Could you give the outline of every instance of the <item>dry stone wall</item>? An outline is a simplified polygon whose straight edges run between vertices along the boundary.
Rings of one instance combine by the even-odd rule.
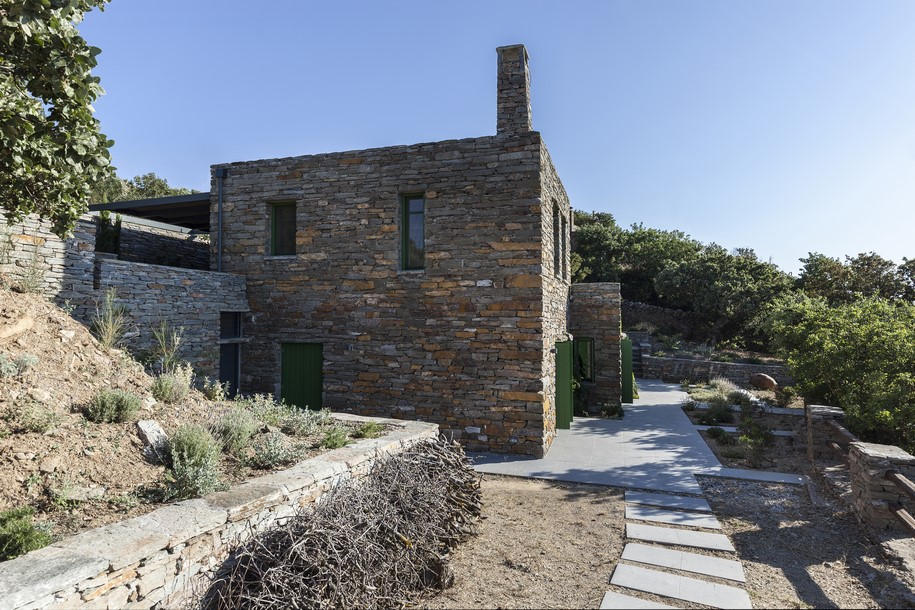
[[[572,298],[570,308],[570,315],[572,322],[572,334],[577,337],[594,339],[594,382],[582,381],[582,394],[586,399],[589,407],[597,407],[601,405],[616,406],[621,405],[621,387],[620,320],[621,308],[620,283],[577,283],[572,285]]]
[[[497,136],[215,166],[212,192],[216,193],[215,170],[224,167],[223,269],[247,275],[251,314],[247,324],[251,340],[245,351],[241,384],[250,391],[280,392],[280,351],[283,342],[314,342],[323,344],[324,405],[333,409],[434,421],[468,447],[542,455],[549,438],[549,424],[545,420],[544,358],[541,193],[541,140],[537,132],[514,136]],[[400,270],[400,203],[402,194],[425,194],[425,270]],[[295,201],[296,255],[269,256],[270,202]]]
[[[624,329],[628,331],[638,326],[650,326],[662,332],[680,334],[688,338],[695,337],[702,337],[707,325],[701,317],[692,312],[661,307],[633,301],[626,300],[622,301],[622,324]]]
[[[203,270],[209,269],[209,240],[207,235],[196,233],[184,228],[127,216],[122,216],[118,258],[127,261]]]
[[[679,382],[683,380],[688,380],[692,382],[707,382],[714,377],[723,377],[741,386],[747,386],[751,375],[755,373],[763,373],[772,377],[782,386],[791,385],[793,381],[786,367],[779,365],[765,365],[709,361],[684,358],[671,358],[652,356],[642,354],[642,377],[649,379],[660,379],[667,382]]]
[[[222,492],[165,506],[142,516],[91,530],[0,564],[0,607],[15,610],[30,608],[72,609],[107,608],[165,608],[184,607],[195,591],[199,591],[232,548],[252,537],[254,533],[281,522],[316,500],[341,479],[364,476],[378,458],[399,452],[420,440],[437,436],[437,427],[426,423],[381,421],[400,426],[381,438],[360,440],[350,446],[310,458],[286,470],[253,479]]]
[[[907,506],[911,509],[912,501],[894,482],[887,479],[886,475],[890,472],[899,472],[910,480],[915,480],[915,457],[897,446],[868,443],[858,441],[850,443],[848,456],[852,490],[851,502],[857,516],[863,521],[880,528],[894,527],[899,524],[893,510]]]

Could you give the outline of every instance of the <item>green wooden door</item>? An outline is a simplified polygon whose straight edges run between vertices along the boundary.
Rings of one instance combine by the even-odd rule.
[[[556,342],[556,428],[561,429],[569,429],[573,418],[572,365],[572,341]]]
[[[633,375],[632,352],[632,343],[630,339],[622,339],[620,347],[621,349],[621,402],[626,403],[633,403]]]
[[[319,343],[283,343],[282,347],[281,360],[281,396],[285,402],[303,408],[318,409],[322,407],[323,373],[323,346]]]

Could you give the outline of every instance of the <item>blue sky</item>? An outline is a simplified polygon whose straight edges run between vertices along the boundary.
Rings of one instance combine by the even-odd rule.
[[[97,72],[107,93],[95,106],[105,134],[114,139],[113,160],[124,178],[153,170],[174,185],[208,190],[211,163],[324,152],[485,135],[495,132],[496,46],[524,42],[531,56],[534,126],[543,134],[575,208],[612,212],[620,223],[682,229],[700,240],[755,248],[759,255],[793,272],[809,250],[836,256],[872,250],[890,258],[915,257],[915,2],[717,1],[609,1],[363,2],[114,0],[105,11],[90,14],[79,27],[89,43],[102,48]]]

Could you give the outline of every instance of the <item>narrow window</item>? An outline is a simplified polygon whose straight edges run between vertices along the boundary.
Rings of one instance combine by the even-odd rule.
[[[560,234],[560,218],[558,206],[554,204],[553,209],[553,269],[555,277],[560,277],[560,272],[561,249]]]
[[[594,340],[591,338],[580,338],[576,337],[573,342],[574,373],[579,380],[590,381],[594,381]]]
[[[567,280],[568,276],[568,269],[567,264],[568,258],[568,254],[567,250],[568,246],[567,236],[568,230],[568,225],[566,217],[563,214],[561,221],[562,226],[561,227],[562,234],[561,238],[562,244],[562,254],[561,252],[562,259],[561,263],[562,273],[562,277]]]
[[[242,337],[242,312],[225,312],[220,312],[220,339],[232,339]]]
[[[404,270],[424,269],[424,223],[425,201],[423,195],[405,195],[402,200],[401,244],[402,248],[401,256],[402,266]]]
[[[296,208],[295,203],[289,202],[271,204],[271,241],[270,254],[275,256],[295,254],[296,214]]]

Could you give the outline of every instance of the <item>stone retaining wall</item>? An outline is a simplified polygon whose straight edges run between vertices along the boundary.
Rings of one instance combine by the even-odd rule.
[[[577,338],[592,338],[594,342],[594,382],[582,381],[582,393],[586,398],[588,406],[609,405],[621,405],[620,304],[620,283],[578,283],[572,285],[572,298],[570,306],[571,323],[573,336]]]
[[[642,360],[643,377],[649,379],[660,379],[666,382],[679,382],[683,380],[688,380],[692,382],[707,382],[714,377],[723,377],[741,386],[747,386],[751,375],[755,373],[764,373],[772,377],[782,386],[791,385],[793,381],[786,367],[779,365],[765,365],[708,361],[679,358],[671,358],[643,355]]]
[[[165,506],[144,515],[88,531],[0,564],[0,607],[12,610],[30,608],[154,608],[179,606],[205,583],[206,579],[236,545],[250,539],[252,535],[291,516],[300,508],[314,502],[336,483],[346,478],[364,476],[379,457],[400,452],[403,448],[438,434],[436,425],[417,422],[376,420],[401,426],[381,438],[361,440],[349,446],[303,461],[289,469],[250,480],[225,491]],[[339,418],[363,419],[344,415]]]
[[[893,512],[897,508],[912,505],[912,500],[892,481],[886,479],[887,472],[896,471],[915,481],[915,457],[897,446],[868,443],[858,441],[850,443],[848,456],[852,490],[851,502],[859,519],[879,528],[888,528],[897,526],[899,522]]]
[[[208,235],[196,233],[184,228],[122,215],[118,257],[122,260],[175,267],[204,270],[209,269],[210,259]]]

